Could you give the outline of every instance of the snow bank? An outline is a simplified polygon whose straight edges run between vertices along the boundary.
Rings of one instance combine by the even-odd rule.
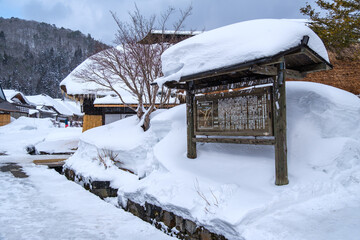
[[[43,119],[33,118],[21,117],[13,121],[10,124],[0,127],[0,152],[16,157],[22,158],[27,156],[26,147],[31,145],[35,146],[38,151],[42,151],[52,153],[70,152],[77,147],[82,128],[55,128],[51,119],[47,118]]]
[[[259,146],[228,144],[198,144],[198,159],[190,159],[186,158],[186,133],[185,106],[183,105],[158,113],[153,118],[150,130],[144,134],[134,118],[125,119],[109,125],[93,129],[82,135],[79,149],[65,164],[90,178],[112,180],[112,185],[119,189],[120,201],[127,198],[140,202],[151,202],[177,214],[200,224],[231,239],[241,239],[243,235],[248,239],[275,239],[284,239],[290,236],[294,239],[330,239],[349,230],[344,224],[360,227],[360,223],[353,220],[360,215],[360,124],[360,99],[348,92],[321,84],[302,82],[287,82],[288,157],[289,175],[290,184],[282,187],[275,186],[274,151],[273,146]],[[97,158],[100,148],[109,148],[119,154],[119,158],[140,176],[141,180],[136,176],[120,170],[114,165],[106,169]],[[337,231],[334,236],[331,232],[315,230],[335,226]],[[309,225],[308,218],[318,220],[310,222],[315,226],[313,230],[303,229]],[[330,221],[326,218],[330,213],[340,217]],[[271,228],[275,223],[279,223],[280,228]],[[347,211],[349,206],[356,211]],[[303,217],[302,212],[309,218]]]
[[[162,55],[162,69],[165,76],[157,80],[158,84],[162,84],[167,81],[176,81],[185,76],[236,64],[271,56],[299,45],[304,35],[310,36],[308,46],[326,60],[329,61],[327,52],[320,38],[309,28],[303,22],[284,19],[260,19],[237,23],[203,33],[185,40],[167,49]]]

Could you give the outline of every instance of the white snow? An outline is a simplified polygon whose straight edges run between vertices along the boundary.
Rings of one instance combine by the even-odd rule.
[[[360,139],[360,99],[354,95],[339,89],[320,84],[303,82],[287,82],[288,162],[290,184],[282,187],[275,185],[274,154],[273,146],[259,146],[228,144],[197,144],[197,159],[187,159],[186,154],[186,122],[184,105],[153,113],[150,131],[142,132],[135,117],[124,119],[108,125],[92,129],[82,134],[78,150],[65,164],[87,178],[111,181],[112,186],[119,189],[119,203],[125,203],[127,198],[140,203],[148,202],[153,203],[204,226],[231,239],[326,239],[358,239],[360,232]],[[108,149],[117,154],[117,160],[124,162],[121,166],[133,170],[137,175],[119,170],[110,160],[106,159],[107,168],[97,159],[102,153],[102,149]]]
[[[301,21],[282,19],[260,19],[237,23],[209,31],[195,36],[178,43],[165,51],[162,55],[162,69],[165,76],[155,81],[160,85],[167,81],[178,81],[182,76],[186,76],[202,72],[258,59],[271,56],[294,47],[298,46],[305,35],[310,36],[308,46],[327,61],[329,61],[326,49],[320,38],[308,27]]]

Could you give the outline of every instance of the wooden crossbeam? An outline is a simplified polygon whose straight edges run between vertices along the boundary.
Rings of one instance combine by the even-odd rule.
[[[275,140],[274,138],[268,139],[248,138],[207,138],[195,137],[197,138],[193,138],[194,143],[195,142],[212,143],[226,143],[245,144],[264,145],[273,145],[275,144]]]

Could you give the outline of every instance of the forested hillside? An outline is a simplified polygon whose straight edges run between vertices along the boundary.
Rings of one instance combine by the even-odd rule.
[[[79,64],[89,56],[95,53],[97,49],[105,47],[105,45],[95,40],[89,35],[86,36],[80,32],[62,28],[58,28],[54,25],[32,21],[28,21],[15,18],[5,19],[0,17],[0,82],[3,88],[8,89],[13,89],[21,91],[27,95],[32,95],[41,93],[45,93],[53,97],[59,97],[61,94],[59,87],[59,82],[65,77]]]

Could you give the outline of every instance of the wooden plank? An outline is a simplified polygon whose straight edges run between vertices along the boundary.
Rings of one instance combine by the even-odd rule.
[[[94,104],[94,107],[98,107],[102,108],[107,107],[123,107],[121,108],[130,107],[137,108],[138,104]],[[170,108],[180,105],[178,104],[164,104],[163,106],[166,108]],[[148,104],[144,104],[144,107],[147,108],[151,105]],[[155,104],[155,107],[158,108],[159,108],[160,104]]]
[[[274,145],[275,143],[275,139],[268,139],[248,138],[209,138],[195,137],[197,138],[193,138],[194,143],[195,142],[212,143],[225,143],[244,144],[265,145]]]
[[[194,108],[195,97],[191,90],[193,86],[193,82],[190,82],[189,85],[188,90],[186,93],[186,102],[187,122],[187,157],[193,159],[197,157],[196,146],[196,142],[193,141],[195,129],[194,125],[195,121],[195,115],[194,111],[195,107]]]
[[[34,160],[33,163],[35,164],[39,164],[54,163],[63,162],[68,159],[64,158],[61,158],[59,159],[50,159]]]
[[[270,127],[269,132],[263,132],[261,133],[257,131],[251,130],[242,130],[238,132],[232,131],[234,132],[224,131],[195,131],[195,135],[214,136],[273,136],[273,135]]]
[[[275,146],[275,164],[276,178],[275,185],[284,185],[288,184],[287,155],[286,125],[286,102],[285,79],[285,62],[278,64],[278,75],[275,77],[273,94],[274,104],[273,108],[274,120]]]

